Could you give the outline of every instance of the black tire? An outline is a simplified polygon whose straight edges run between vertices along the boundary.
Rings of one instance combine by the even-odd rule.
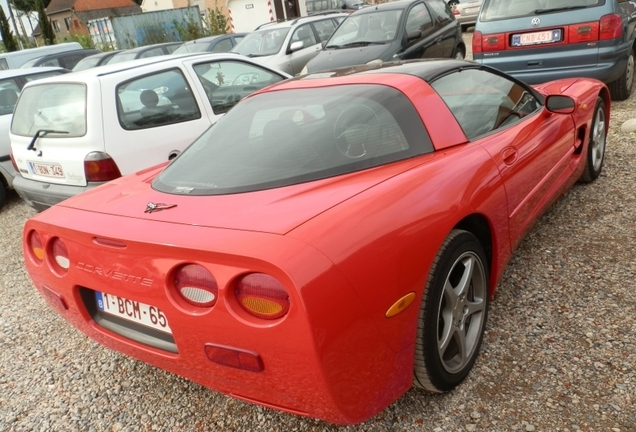
[[[452,58],[460,60],[464,60],[466,56],[465,50],[460,46],[457,46],[455,51],[453,54]]]
[[[596,103],[592,124],[589,135],[587,152],[585,156],[586,160],[585,168],[581,176],[582,182],[593,182],[600,174],[603,167],[605,151],[607,139],[607,125],[605,103],[602,98],[598,97]]]
[[[430,271],[427,281],[420,310],[415,351],[414,386],[434,392],[443,392],[450,391],[464,380],[472,368],[478,355],[486,323],[488,310],[488,285],[489,275],[486,256],[482,246],[474,235],[469,232],[461,230],[453,230],[446,239],[437,254]],[[462,284],[467,276],[470,281]]]
[[[7,196],[7,188],[3,181],[0,181],[0,209],[5,205]]]
[[[620,78],[608,84],[612,100],[620,101],[628,99],[632,91],[634,80],[634,74],[635,64],[634,51],[633,48],[630,52],[625,70]]]

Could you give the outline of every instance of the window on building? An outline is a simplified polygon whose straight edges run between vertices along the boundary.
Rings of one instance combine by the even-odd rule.
[[[70,17],[66,17],[68,18],[64,18],[65,26],[66,26],[66,30],[69,31],[71,27],[72,23],[72,21]]]
[[[59,22],[57,20],[53,20],[55,21],[52,21],[52,25],[55,32],[55,33],[59,33],[61,32],[61,28]]]

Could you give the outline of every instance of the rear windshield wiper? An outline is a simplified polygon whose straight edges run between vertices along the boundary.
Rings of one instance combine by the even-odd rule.
[[[27,150],[31,150],[35,151],[38,150],[34,147],[35,143],[39,137],[44,136],[50,133],[63,134],[67,134],[70,132],[66,131],[62,131],[46,129],[41,129],[36,132],[31,141],[27,147]]]
[[[577,6],[571,6],[554,8],[542,9],[537,9],[533,12],[536,14],[542,14],[554,12],[573,10],[587,8],[587,6],[583,5],[579,5]]]

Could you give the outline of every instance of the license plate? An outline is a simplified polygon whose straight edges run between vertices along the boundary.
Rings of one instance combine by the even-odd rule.
[[[479,7],[474,7],[470,8],[466,8],[464,11],[465,14],[473,14],[478,12],[479,11]]]
[[[59,178],[63,178],[64,174],[61,166],[57,164],[43,164],[39,163],[29,162],[30,167],[32,172],[35,174],[43,176]]]
[[[553,29],[555,30],[550,30],[538,32],[528,33],[513,35],[511,46],[524,46],[560,42],[562,39],[562,33],[561,29]]]
[[[113,315],[129,321],[167,333],[172,334],[166,317],[159,308],[139,302],[130,300],[110,294],[100,292],[96,292],[96,299],[99,310],[105,313]]]

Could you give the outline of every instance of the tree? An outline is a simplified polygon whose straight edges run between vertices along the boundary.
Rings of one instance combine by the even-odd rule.
[[[0,6],[0,35],[4,44],[6,51],[15,51],[19,50],[18,45],[10,28],[9,23],[5,14],[4,9]]]
[[[51,45],[55,43],[55,34],[52,27],[51,23],[45,11],[44,6],[44,0],[37,0],[37,10],[39,19],[39,23],[42,37],[46,45]]]

